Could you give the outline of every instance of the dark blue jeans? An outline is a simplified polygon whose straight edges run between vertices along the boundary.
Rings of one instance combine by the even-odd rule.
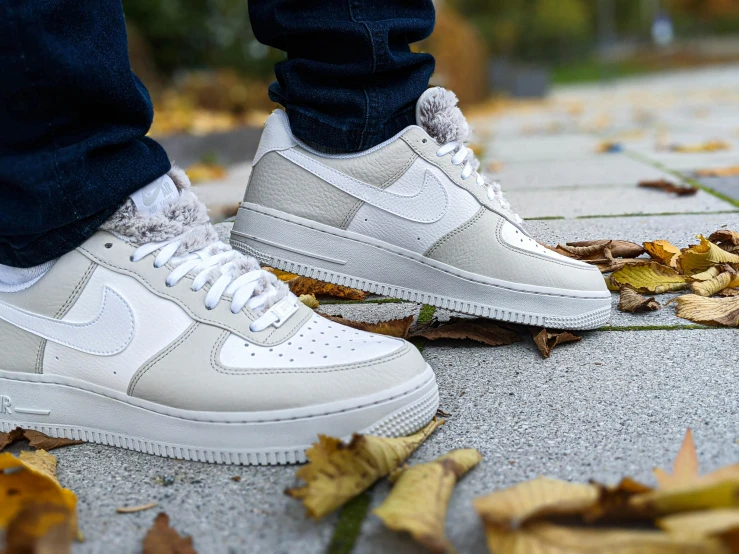
[[[154,111],[147,90],[130,69],[121,0],[0,0],[0,245],[0,264],[26,268],[58,257],[86,241],[128,195],[165,173],[171,167],[164,149],[146,136]],[[412,54],[408,45],[431,34],[435,16],[431,0],[251,0],[250,15],[256,37],[264,43],[286,51],[289,59],[275,67],[277,82],[270,87],[270,96],[287,110],[294,132],[301,140],[354,152],[374,146],[413,122],[414,103],[426,87],[435,63],[429,54]]]

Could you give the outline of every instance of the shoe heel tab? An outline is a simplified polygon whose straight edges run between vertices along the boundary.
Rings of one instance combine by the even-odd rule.
[[[253,165],[256,165],[264,155],[272,151],[285,150],[294,147],[297,143],[291,132],[289,121],[286,112],[280,109],[276,110],[267,118],[257,151],[254,158]]]

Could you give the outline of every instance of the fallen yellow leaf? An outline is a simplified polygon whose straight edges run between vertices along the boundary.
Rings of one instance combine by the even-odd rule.
[[[26,506],[17,513],[9,523],[5,536],[5,547],[4,554],[70,554],[74,534],[74,527],[70,522],[71,518],[69,510],[58,505],[31,503]]]
[[[695,171],[695,175],[702,177],[728,177],[735,176],[739,175],[739,166],[731,166],[727,167],[710,169],[700,169]]]
[[[701,143],[686,145],[674,145],[669,148],[674,152],[689,153],[714,152],[716,151],[727,150],[731,149],[731,145],[724,141],[718,140],[712,140]]]
[[[708,298],[692,294],[685,294],[677,297],[669,302],[677,302],[676,316],[695,322],[708,325],[719,326],[735,327],[739,326],[739,296],[720,298]]]
[[[54,526],[59,523],[60,513],[66,514],[70,534],[74,534],[76,527],[76,495],[71,491],[60,486],[56,477],[56,458],[42,450],[30,452],[22,452],[20,457],[16,457],[9,453],[0,454],[0,530],[5,529],[21,511],[36,505],[49,507],[44,511],[50,515],[38,517],[38,526],[33,529],[34,536],[41,537]]]
[[[315,296],[329,296],[352,300],[364,300],[368,293],[360,290],[320,281],[307,277],[299,276],[287,281],[286,282],[291,290],[297,297],[306,294],[312,294]]]
[[[227,177],[228,173],[225,167],[216,164],[202,163],[197,163],[190,166],[185,170],[191,182],[195,184],[210,181],[221,180]]]
[[[708,269],[700,273],[695,273],[697,274],[692,275],[692,279],[699,281],[707,281],[712,279],[716,277],[721,273],[721,269],[717,266],[713,266]]]
[[[687,429],[683,442],[673,464],[673,469],[671,474],[660,468],[655,468],[654,473],[656,479],[661,489],[677,488],[691,484],[699,477],[699,466],[697,454],[691,430]]]
[[[720,509],[671,515],[657,521],[658,526],[664,530],[677,535],[684,535],[696,537],[720,537],[726,534],[739,531],[739,508],[726,508]]]
[[[700,244],[692,246],[682,252],[677,261],[678,269],[685,275],[691,275],[702,272],[716,264],[725,263],[739,263],[739,255],[728,252],[717,245],[709,241],[699,234]]]
[[[557,525],[546,522],[533,522],[518,530],[511,531],[488,525],[484,526],[489,552],[497,554],[688,554],[726,554],[724,547],[717,539],[691,539],[673,536],[659,531],[595,529]]]
[[[316,298],[314,294],[303,294],[299,296],[298,300],[308,307],[315,310],[319,307],[319,303]]]
[[[642,293],[649,292],[658,294],[673,291],[684,290],[688,285],[688,278],[671,268],[656,262],[647,262],[643,264],[626,266],[616,271],[610,276],[609,280],[612,285],[618,288],[624,285],[630,285],[637,291]]]
[[[598,489],[594,485],[573,483],[545,477],[539,477],[533,480],[521,483],[473,500],[474,506],[484,523],[501,529],[516,530],[528,521],[548,516],[576,514],[582,513],[596,504],[599,497]]]
[[[657,240],[643,243],[644,248],[651,257],[662,262],[671,267],[676,268],[676,258],[681,252],[678,247],[665,240]]]
[[[336,509],[365,490],[379,479],[385,476],[405,462],[427,437],[445,421],[435,419],[417,433],[407,437],[391,438],[355,434],[348,445],[336,438],[319,435],[319,442],[313,445],[306,453],[309,463],[297,470],[296,477],[306,482],[303,486],[286,490],[287,495],[303,501],[309,516],[319,519]]]
[[[732,279],[732,275],[726,271],[711,279],[705,281],[692,283],[691,288],[694,294],[705,297],[709,297],[717,293],[730,286]]]
[[[443,553],[452,550],[445,536],[444,527],[449,499],[458,480],[483,458],[476,449],[460,449],[451,452],[433,461],[398,470],[390,478],[396,483],[383,504],[373,512],[392,530],[408,532],[417,541],[434,553]]]

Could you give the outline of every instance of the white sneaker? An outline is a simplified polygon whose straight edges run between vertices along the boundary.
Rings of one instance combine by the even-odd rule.
[[[417,103],[417,126],[411,126],[384,143],[358,154],[328,155],[315,151],[292,136],[286,114],[278,110],[269,117],[254,162],[254,168],[230,238],[233,246],[274,267],[355,288],[494,319],[564,329],[591,329],[603,325],[609,318],[611,297],[597,268],[562,256],[539,245],[523,228],[521,218],[512,212],[497,183],[487,183],[476,171],[478,163],[471,151],[462,144],[470,131],[453,93],[440,88],[428,89]]]
[[[393,436],[414,432],[433,418],[439,401],[434,374],[413,345],[401,340],[358,331],[326,320],[300,303],[272,274],[262,271],[256,262],[218,241],[202,204],[195,198],[183,173],[174,169],[170,174],[180,190],[157,181],[131,197],[97,233],[77,249],[61,257],[42,278],[22,290],[0,292],[0,432],[19,427],[176,458],[223,463],[272,464],[305,461],[304,451],[320,433],[345,438],[356,432]],[[173,199],[155,210],[168,186]]]

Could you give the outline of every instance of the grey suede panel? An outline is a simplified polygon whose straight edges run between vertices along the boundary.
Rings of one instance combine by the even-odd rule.
[[[407,343],[393,353],[368,362],[319,368],[241,369],[224,367],[219,361],[221,347],[230,334],[212,325],[196,324],[187,329],[179,339],[143,365],[131,381],[128,394],[135,397],[182,409],[205,411],[244,411],[275,410],[302,407],[369,395],[386,390],[387,382],[383,379],[367,379],[367,372],[379,375],[407,376],[408,380],[424,372],[425,363],[415,347]]]
[[[357,202],[357,199],[335,188],[309,172],[286,159],[275,152],[269,152],[254,166],[244,201],[275,209],[321,223],[341,228]]]
[[[0,293],[0,299],[18,308],[49,317],[60,319],[71,309],[95,269],[95,264],[78,252],[73,251],[61,257],[39,281],[27,289],[12,293]],[[23,372],[42,373],[43,357],[46,340],[0,320],[0,351],[3,355],[0,361],[0,369]]]
[[[481,275],[510,282],[565,289],[602,291],[604,282],[599,272],[593,267],[585,267],[563,260],[554,259],[506,244],[500,237],[500,230],[506,220],[497,214],[485,208],[481,208],[474,217],[460,227],[444,236],[426,252],[426,256],[460,269]]]

